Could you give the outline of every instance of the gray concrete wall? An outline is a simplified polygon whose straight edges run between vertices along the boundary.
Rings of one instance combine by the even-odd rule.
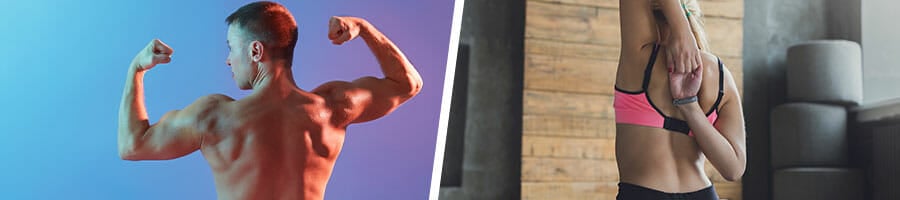
[[[463,152],[461,187],[441,187],[440,199],[519,199],[521,173],[522,109],[524,45],[525,1],[466,0],[464,7],[460,43],[469,45],[468,91]]]
[[[745,0],[743,66],[744,64],[744,106],[748,135],[748,167],[742,183],[744,199],[771,199],[771,164],[769,111],[775,106],[785,103],[785,65],[787,48],[800,42],[821,39],[844,39],[859,42],[860,35],[858,20],[860,0]]]
[[[900,64],[896,59],[900,52],[900,25],[897,21],[900,16],[898,9],[900,6],[900,1],[894,0],[863,0],[862,5],[862,40],[864,89],[863,93],[864,97],[863,102],[867,104],[900,97],[900,76]]]
[[[862,27],[861,23],[862,17],[861,0],[832,0],[828,2],[826,16],[828,24],[828,30],[830,38],[850,40],[861,44],[862,32]]]

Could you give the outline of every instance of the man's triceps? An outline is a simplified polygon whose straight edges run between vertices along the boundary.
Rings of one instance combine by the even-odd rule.
[[[219,117],[220,104],[231,100],[223,95],[219,96],[210,95],[202,98],[193,103],[183,110],[177,111],[171,111],[167,113],[155,124],[151,125],[143,135],[136,142],[140,148],[137,148],[140,159],[147,160],[161,160],[177,158],[191,153],[199,149],[203,135],[212,132]]]

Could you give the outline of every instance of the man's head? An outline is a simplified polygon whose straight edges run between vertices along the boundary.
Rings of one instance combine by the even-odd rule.
[[[225,19],[228,26],[227,38],[229,53],[226,63],[231,66],[235,81],[240,89],[252,89],[252,83],[259,72],[260,64],[280,63],[289,68],[291,64],[293,52],[298,36],[296,23],[291,13],[283,6],[274,2],[260,1],[242,6]]]

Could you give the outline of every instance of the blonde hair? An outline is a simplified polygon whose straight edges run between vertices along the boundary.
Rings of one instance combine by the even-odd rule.
[[[710,47],[704,27],[703,14],[700,8],[699,4],[697,0],[678,0],[681,4],[683,9],[685,9],[685,14],[687,17],[691,29],[700,50],[702,51],[711,52]],[[662,13],[658,4],[658,0],[652,0],[657,2],[652,4],[653,6],[653,12],[657,19],[657,23],[666,23],[666,18]]]

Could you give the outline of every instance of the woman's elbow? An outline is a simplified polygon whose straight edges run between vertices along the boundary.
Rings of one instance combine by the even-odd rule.
[[[742,174],[731,174],[729,175],[723,175],[723,176],[726,181],[733,182],[741,180]]]
[[[742,177],[745,171],[745,167],[744,166],[740,166],[739,169],[729,170],[728,172],[722,173],[722,175],[725,180],[730,182],[739,181]]]

